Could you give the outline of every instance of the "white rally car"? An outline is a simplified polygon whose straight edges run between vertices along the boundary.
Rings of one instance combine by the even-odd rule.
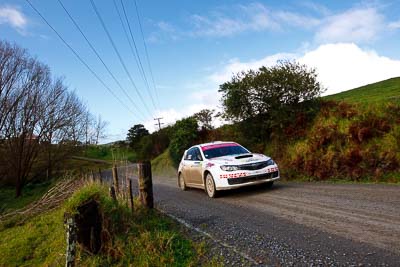
[[[260,154],[252,153],[241,145],[233,142],[218,142],[196,145],[186,150],[183,156],[178,169],[178,185],[183,190],[190,187],[205,189],[209,197],[215,197],[218,190],[226,190],[254,184],[265,183],[269,186],[272,186],[273,182],[280,178],[279,170],[277,165],[270,157]]]

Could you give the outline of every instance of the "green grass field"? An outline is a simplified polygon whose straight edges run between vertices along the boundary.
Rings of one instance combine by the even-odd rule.
[[[92,145],[86,148],[82,155],[82,156],[90,158],[103,160],[110,161],[125,161],[123,160],[133,161],[135,157],[135,154],[132,149],[131,149],[127,147],[118,147],[107,145],[100,145],[96,146]]]
[[[360,103],[383,102],[389,101],[391,100],[400,101],[400,77],[390,79],[367,85],[361,87],[346,91],[336,94],[323,97],[327,100],[344,101],[351,103]]]

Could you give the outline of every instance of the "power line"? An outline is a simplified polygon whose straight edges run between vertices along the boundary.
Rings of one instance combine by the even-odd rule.
[[[92,44],[88,39],[80,27],[63,4],[61,0],[57,0],[75,26],[84,38],[89,46],[103,65],[107,71],[119,87],[122,90],[124,94],[129,100],[141,116],[142,119],[144,119],[143,114],[141,114],[139,109],[136,104],[125,90],[112,72],[99,54]]]
[[[148,81],[141,62],[137,47],[136,46],[135,40],[133,38],[133,42],[135,47],[136,53],[134,51],[131,40],[128,35],[125,25],[122,18],[121,14],[117,5],[116,0],[113,0],[113,3],[116,10],[126,37],[132,54],[135,60],[137,66],[142,77],[144,82],[145,82],[148,92],[149,92],[150,88]],[[153,97],[150,95],[154,108],[157,108],[154,104]],[[128,22],[126,15],[125,17]]]
[[[139,11],[136,0],[134,0],[135,7],[138,21],[141,33],[143,43],[145,50],[146,57],[150,73],[150,74],[154,88],[154,90],[158,103],[159,107],[160,105],[160,104],[158,92],[154,78],[154,77],[151,64],[147,47],[145,40],[142,26],[141,21],[140,14],[139,16]]]
[[[156,107],[152,94],[151,94],[149,85],[145,74],[144,70],[136,44],[131,28],[126,12],[123,0],[120,0],[122,7],[125,19],[127,23],[130,35],[132,39],[135,49],[139,61],[141,72],[142,70],[145,79],[150,97],[155,108],[157,108]]]
[[[108,38],[112,45],[114,50],[118,57],[120,62],[124,69],[127,75],[135,90],[144,106],[149,114],[151,115],[151,111],[150,110],[139,91],[136,85],[121,56],[104,22],[93,0],[90,0],[92,7],[94,10]]]
[[[158,121],[158,123],[154,125],[159,127],[159,130],[161,130],[161,125],[165,123],[161,123],[160,120],[164,118],[160,117],[159,118],[155,118],[153,119]]]
[[[25,0],[31,7],[43,20],[54,32],[60,39],[73,53],[84,66],[90,71],[92,75],[94,75],[97,80],[119,101],[121,105],[122,105],[130,112],[134,115],[136,115],[112,90],[111,89],[96,73],[79,55],[57,31],[44,17],[35,7],[29,0]]]

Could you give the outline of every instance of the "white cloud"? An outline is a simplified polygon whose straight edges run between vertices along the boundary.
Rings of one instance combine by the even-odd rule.
[[[381,56],[372,50],[362,49],[355,44],[349,43],[332,44],[322,45],[316,49],[307,53],[298,59],[300,62],[312,67],[315,67],[319,75],[319,79],[328,90],[325,94],[331,94],[376,82],[393,77],[400,76],[400,60],[391,59],[387,57]]]
[[[173,125],[176,121],[181,119],[187,117],[191,116],[196,113],[203,109],[215,109],[215,106],[209,104],[201,103],[197,103],[193,104],[188,104],[187,106],[183,106],[178,110],[174,108],[159,111],[155,117],[159,117],[162,118],[161,122],[163,123],[162,127],[168,126],[169,125]],[[158,125],[154,125],[158,122],[154,120],[149,120],[144,123],[145,128],[152,132],[156,130],[158,130]]]
[[[7,24],[16,29],[20,31],[24,30],[27,25],[28,21],[24,14],[17,8],[16,7],[6,6],[2,6],[4,7],[0,7],[0,24]]]
[[[267,56],[259,60],[255,60],[247,62],[242,62],[237,59],[232,60],[225,65],[221,70],[216,72],[209,76],[209,79],[218,84],[231,80],[232,74],[252,69],[257,69],[262,66],[270,66],[275,64],[278,59],[295,59],[308,66],[317,70],[319,80],[327,90],[324,94],[331,94],[390,78],[400,76],[400,60],[390,59],[390,58],[378,55],[375,51],[363,49],[352,43],[338,43],[336,44],[330,44],[322,45],[315,49],[301,54],[287,53],[281,53]]]
[[[158,22],[157,25],[160,29],[166,32],[170,32],[172,33],[176,32],[176,29],[170,24],[164,21],[160,21],[162,22]]]
[[[178,28],[168,23],[161,21],[156,26],[160,31],[159,35],[165,35],[175,40],[184,37],[222,37],[233,36],[245,32],[257,32],[261,31],[280,32],[287,30],[291,27],[297,29],[310,31],[314,35],[313,42],[318,44],[342,42],[368,43],[380,38],[386,32],[390,29],[396,29],[400,28],[400,21],[387,22],[385,15],[381,12],[383,7],[376,5],[364,5],[355,7],[338,13],[334,13],[324,6],[310,2],[300,2],[298,5],[303,7],[304,12],[294,12],[283,9],[272,8],[258,2],[247,4],[226,6],[215,9],[205,14],[194,14],[189,17],[189,23],[186,29],[182,28]],[[303,15],[311,12],[313,15]]]
[[[316,33],[315,40],[320,43],[347,42],[354,42],[359,43],[372,41],[376,39],[384,28],[384,17],[380,14],[376,8],[370,7],[365,8],[352,9],[336,15],[325,18],[321,26]]]
[[[321,23],[320,19],[314,18],[315,17],[303,16],[303,15],[292,12],[282,11],[280,11],[275,14],[276,19],[284,23],[285,23],[291,26],[299,27],[301,28],[308,29],[313,28],[317,26]]]
[[[255,70],[263,66],[272,66],[276,64],[278,60],[293,59],[295,58],[295,54],[289,53],[280,53],[268,56],[259,60],[255,60],[248,62],[241,62],[237,59],[233,59],[228,62],[221,70],[216,72],[212,74],[208,77],[211,81],[219,85],[230,80],[234,74],[236,74],[242,71],[247,71],[252,69]]]
[[[309,1],[305,1],[307,2],[300,2],[299,4],[315,12],[324,16],[328,16],[331,12],[330,11],[326,6],[316,3]]]
[[[400,20],[396,21],[395,21],[388,24],[388,27],[392,29],[400,29]]]
[[[255,32],[262,31],[280,31],[286,26],[299,27],[305,29],[313,28],[320,24],[320,19],[309,16],[305,16],[299,13],[282,10],[274,10],[259,2],[253,3],[220,7],[212,10],[206,14],[193,14],[188,17],[188,28],[185,29],[177,27],[164,21],[154,23],[158,31],[151,34],[149,41],[157,41],[165,35],[175,40],[184,37],[222,37],[231,36],[245,32],[251,31]]]
[[[194,29],[189,34],[193,36],[229,36],[249,30],[258,31],[267,29],[271,30],[275,30],[279,28],[279,24],[274,20],[265,6],[259,3],[254,3],[247,5],[241,5],[234,8],[228,13],[234,13],[233,17],[225,14],[229,12],[213,12],[207,16],[195,14],[190,17],[190,21],[194,25]]]

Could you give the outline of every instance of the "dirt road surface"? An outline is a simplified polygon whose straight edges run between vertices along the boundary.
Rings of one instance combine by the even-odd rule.
[[[308,266],[400,266],[400,186],[392,185],[289,183],[278,182],[271,188],[257,186],[222,192],[217,199],[209,199],[203,190],[193,189],[182,191],[178,188],[175,178],[153,177],[155,203],[157,208],[214,239],[223,248],[220,254],[228,265]],[[214,255],[218,255],[218,249],[214,249]]]

